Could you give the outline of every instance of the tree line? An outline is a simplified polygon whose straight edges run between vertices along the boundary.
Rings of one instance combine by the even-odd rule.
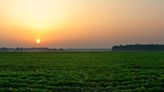
[[[133,45],[116,45],[112,47],[112,50],[164,50],[164,45],[154,44],[145,44],[147,45],[140,44],[137,44]]]
[[[37,51],[37,50],[41,51],[45,51],[58,50],[63,50],[63,48],[57,48],[59,49],[55,48],[48,48],[44,47],[34,48],[36,47],[29,48],[25,48],[21,47],[13,48],[2,47],[1,46],[0,51]]]

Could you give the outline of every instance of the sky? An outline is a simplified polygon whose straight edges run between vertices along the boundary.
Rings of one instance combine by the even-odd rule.
[[[164,44],[164,0],[0,0],[0,47],[38,47],[61,48],[110,48],[114,45],[123,44]]]

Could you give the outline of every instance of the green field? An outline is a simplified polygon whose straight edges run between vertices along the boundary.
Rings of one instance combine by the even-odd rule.
[[[62,92],[121,92],[151,92],[158,92],[164,91],[164,52],[0,52],[0,92],[5,91],[28,91],[45,92],[49,91]]]

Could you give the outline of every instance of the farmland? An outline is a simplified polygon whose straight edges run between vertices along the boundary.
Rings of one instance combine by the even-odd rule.
[[[158,91],[164,91],[164,52],[134,52],[129,52],[0,52],[0,91],[24,91],[45,92],[50,91],[63,92],[67,91],[68,92],[127,92],[138,92],[147,91],[151,92]]]

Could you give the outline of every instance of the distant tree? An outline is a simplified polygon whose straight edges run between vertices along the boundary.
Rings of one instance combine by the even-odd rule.
[[[63,48],[59,48],[59,50],[65,50]]]

